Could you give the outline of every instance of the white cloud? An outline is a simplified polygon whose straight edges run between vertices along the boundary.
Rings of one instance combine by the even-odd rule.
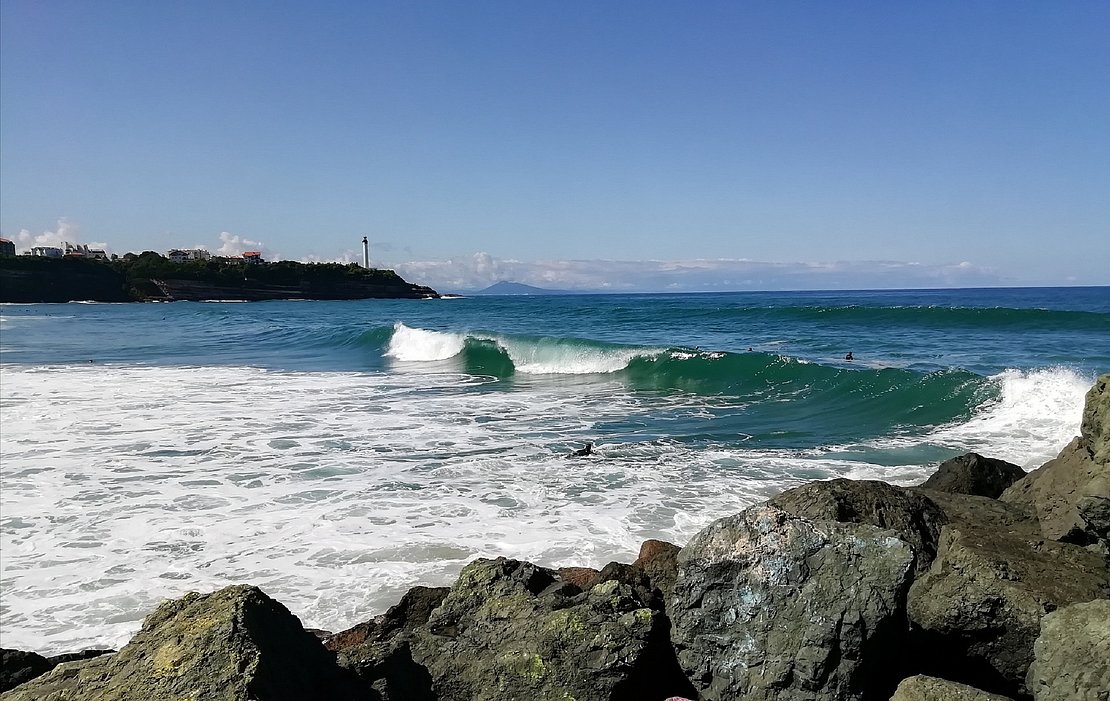
[[[967,261],[946,265],[930,265],[913,262],[885,261],[783,262],[763,262],[744,259],[695,259],[680,261],[557,260],[532,262],[496,259],[488,253],[480,252],[468,257],[438,261],[415,261],[396,264],[396,271],[411,282],[429,285],[441,291],[478,290],[503,280],[548,288],[586,291],[597,290],[620,292],[808,289],[897,288],[998,285],[1003,282],[993,270]]]
[[[65,241],[76,244],[80,242],[79,226],[65,218],[60,218],[57,222],[57,229],[53,231],[45,231],[40,234],[36,235],[26,229],[21,230],[16,240],[25,248],[29,248],[37,246],[48,246],[61,247]],[[106,244],[94,244],[90,247],[104,247]]]
[[[262,242],[249,240],[233,234],[229,232],[221,232],[219,236],[222,243],[221,247],[217,251],[218,255],[231,257],[236,256],[240,256],[247,251],[265,251],[265,246]]]

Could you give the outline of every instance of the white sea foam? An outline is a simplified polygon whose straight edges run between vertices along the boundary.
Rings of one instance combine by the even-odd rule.
[[[160,599],[241,582],[255,583],[288,606],[309,626],[338,630],[383,611],[413,584],[446,585],[471,558],[505,555],[552,566],[601,566],[611,560],[630,561],[646,537],[684,543],[709,522],[787,488],[814,479],[846,476],[914,482],[928,471],[920,466],[882,466],[821,451],[758,450],[739,442],[695,447],[637,432],[667,416],[711,420],[703,399],[687,395],[641,397],[625,392],[619,382],[542,383],[509,393],[467,389],[489,380],[461,374],[296,373],[221,367],[174,368],[83,366],[0,367],[0,472],[4,483],[0,497],[0,612],[5,646],[60,653],[91,646],[123,644]],[[1000,376],[1004,397],[964,426],[939,430],[953,444],[981,439],[994,446],[1016,429],[998,416],[1015,412],[1033,422],[1045,421],[1029,403],[1057,387],[1059,400],[1043,408],[1072,418],[1034,429],[1058,448],[1075,428],[1078,376],[1049,371]],[[596,437],[599,425],[609,426],[595,458],[567,460],[568,450]]]
[[[397,321],[386,352],[387,356],[404,362],[434,361],[445,360],[456,356],[463,350],[466,338],[466,334],[433,331],[409,327]]]
[[[1085,394],[1095,379],[1068,368],[1050,368],[1027,371],[1009,369],[989,379],[999,387],[999,398],[980,407],[970,421],[940,428],[929,436],[930,442],[968,450],[974,450],[1030,468],[1035,467],[1054,457],[1061,447],[1079,433]]]
[[[525,399],[512,393],[469,393],[461,390],[475,378],[445,374],[278,373],[246,368],[3,367],[1,452],[4,489],[0,492],[4,645],[54,652],[94,645],[121,645],[160,599],[237,582],[253,582],[288,605],[309,625],[338,629],[385,609],[413,584],[445,584],[473,557],[507,555],[548,564],[602,565],[612,559],[633,557],[639,540],[653,536],[685,541],[695,524],[675,515],[695,502],[701,520],[757,498],[749,486],[711,479],[707,464],[692,481],[684,452],[663,447],[654,466],[617,452],[603,464],[562,457],[599,420],[616,420],[643,410],[630,400],[614,400],[609,386],[586,392],[556,387]]]

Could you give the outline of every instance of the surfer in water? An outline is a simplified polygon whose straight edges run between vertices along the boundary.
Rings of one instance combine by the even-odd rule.
[[[844,358],[847,361],[853,361],[854,359],[853,354],[852,352],[848,352]]]
[[[581,457],[588,456],[593,454],[592,446],[593,446],[592,442],[587,442],[584,447],[578,450],[574,451],[569,455],[567,457],[571,458],[576,457]]]

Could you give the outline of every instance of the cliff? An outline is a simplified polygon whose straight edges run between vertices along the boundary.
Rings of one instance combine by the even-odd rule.
[[[430,288],[409,283],[390,270],[368,270],[355,265],[325,264],[305,264],[290,262],[230,265],[219,262],[173,263],[153,253],[147,253],[133,260],[108,262],[76,258],[53,259],[25,257],[0,257],[0,302],[27,303],[44,302],[95,301],[106,302],[204,300],[228,299],[254,301],[285,299],[320,300],[346,300],[380,298],[435,299],[439,294]]]

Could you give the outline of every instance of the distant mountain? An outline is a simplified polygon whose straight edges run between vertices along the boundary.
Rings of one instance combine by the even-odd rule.
[[[475,295],[554,295],[577,294],[573,291],[541,288],[525,284],[505,281],[500,281],[484,289],[471,293]]]

